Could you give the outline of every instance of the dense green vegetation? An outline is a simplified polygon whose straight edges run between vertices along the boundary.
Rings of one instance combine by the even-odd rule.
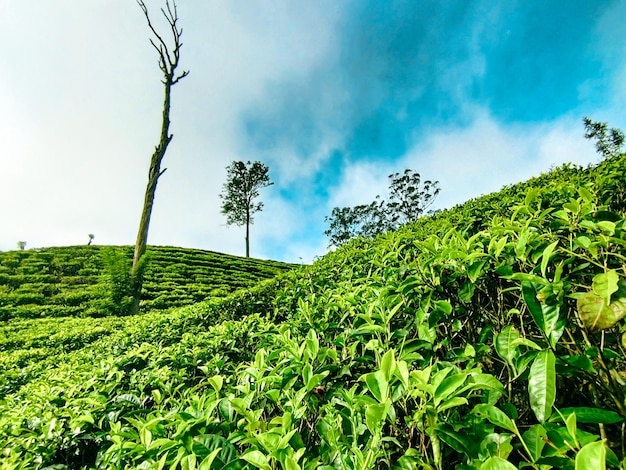
[[[101,246],[72,246],[20,251],[0,252],[0,321],[12,318],[32,318],[70,316],[101,316],[106,313],[99,305],[108,288],[104,253],[113,248]],[[183,306],[211,298],[222,297],[238,289],[252,286],[260,280],[272,277],[285,270],[292,269],[294,265],[277,262],[243,258],[201,250],[154,246],[147,249],[149,261],[146,267],[141,306],[143,310],[162,309]],[[132,259],[132,247],[118,247],[113,249],[128,259]]]
[[[83,329],[89,341],[65,348],[57,361],[37,351],[56,341],[63,344],[66,327],[49,318],[31,338],[16,332],[3,352],[29,364],[6,378],[0,409],[0,463],[6,468],[39,468],[366,469],[370,468],[571,469],[626,468],[624,426],[626,415],[625,389],[626,239],[626,154],[588,169],[567,165],[542,176],[448,210],[372,240],[357,239],[302,270],[289,272],[231,296],[164,312],[96,321]],[[97,337],[109,322],[118,321],[106,337]]]

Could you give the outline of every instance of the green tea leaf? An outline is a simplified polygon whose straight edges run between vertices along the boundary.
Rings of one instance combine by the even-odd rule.
[[[448,400],[447,400],[442,403],[437,407],[437,411],[440,412],[450,408],[452,408],[468,404],[468,400],[466,398],[462,397],[454,397]]]
[[[558,240],[552,243],[545,248],[542,255],[541,270],[542,275],[545,279],[546,275],[546,271],[548,263],[558,243]]]
[[[471,303],[473,295],[474,295],[475,287],[474,283],[470,282],[465,282],[462,286],[458,293],[459,298],[462,302],[467,303]]]
[[[610,221],[600,221],[596,224],[598,228],[600,228],[604,233],[605,231],[608,235],[612,235],[615,233],[616,225],[614,222]]]
[[[516,427],[513,421],[502,411],[493,405],[487,404],[479,404],[474,407],[472,413],[484,419],[486,419],[493,424],[501,427],[515,433],[516,431]]]
[[[625,420],[624,417],[613,411],[601,409],[602,408],[582,407],[562,408],[560,411],[562,416],[567,416],[574,413],[578,422],[584,423],[601,424],[599,423],[610,424],[620,423]],[[561,418],[557,413],[549,420],[554,422],[561,421]]]
[[[366,414],[366,424],[368,428],[372,434],[379,432],[386,417],[387,413],[388,406],[385,404],[373,404],[367,406],[365,416]]]
[[[611,301],[608,305],[605,299],[595,291],[578,294],[577,303],[578,312],[586,328],[593,332],[612,327],[626,315],[626,281],[622,280],[617,283],[618,288],[612,295]]]
[[[406,361],[396,361],[396,370],[395,374],[400,380],[407,390],[409,386],[409,373],[408,366]]]
[[[487,460],[480,465],[480,470],[517,470],[517,467],[503,458],[495,456],[492,456]]]
[[[513,345],[513,341],[519,338],[521,336],[514,326],[508,325],[498,334],[496,336],[494,340],[494,344],[497,354],[515,369],[513,360],[518,354],[517,348]]]
[[[293,457],[287,455],[284,459],[283,464],[283,468],[286,470],[301,470],[301,468]]]
[[[324,378],[331,372],[327,370],[320,373],[312,375],[306,384],[306,388],[307,392],[310,392],[321,383]]]
[[[566,428],[570,435],[575,447],[579,446],[577,438],[577,429],[576,414],[572,412],[565,420]]]
[[[611,297],[613,293],[617,292],[619,277],[615,270],[611,270],[594,276],[592,283],[592,289],[595,294],[603,299],[607,306],[611,303]]]
[[[453,309],[452,306],[449,301],[441,300],[434,302],[434,307],[446,315],[450,315]]]
[[[522,291],[524,299],[534,321],[550,342],[551,346],[555,347],[563,332],[566,324],[565,318],[561,318],[560,309],[560,304],[543,302],[539,300],[539,294],[543,287],[540,284],[522,281]]]
[[[528,380],[528,390],[531,407],[539,422],[543,423],[550,417],[556,394],[556,382],[555,357],[551,350],[544,350],[539,353],[531,365]]]
[[[248,405],[245,400],[244,400],[240,398],[234,398],[230,400],[230,403],[233,409],[237,412],[242,415],[246,415],[245,414],[248,408]]]
[[[266,432],[257,434],[257,440],[269,454],[279,449],[280,435],[275,432]]]
[[[544,439],[547,435],[545,428],[541,424],[537,424],[530,427],[527,431],[523,433],[522,437],[531,455],[530,456],[533,462],[535,462],[541,457],[543,449],[546,443]]]
[[[439,422],[436,426],[436,435],[446,444],[461,454],[467,454],[474,445],[473,439],[461,432],[456,431],[453,427],[448,424]]]
[[[383,356],[381,360],[380,368],[383,373],[385,378],[388,383],[395,372],[396,363],[393,349],[389,349]]]
[[[319,340],[315,330],[311,329],[309,332],[305,341],[306,346],[306,350],[308,354],[310,361],[316,358],[318,354],[319,350]]]
[[[521,338],[514,339],[512,342],[512,347],[516,348],[520,346],[525,346],[537,351],[541,351],[543,349],[533,341],[523,337],[519,337]]]
[[[434,397],[436,407],[441,401],[446,399],[452,395],[462,387],[468,377],[468,373],[456,373],[445,378],[437,388],[435,392]]]
[[[368,373],[362,377],[365,381],[369,390],[376,399],[381,403],[387,399],[388,393],[388,388],[389,384],[384,375],[380,370],[373,373]]]
[[[267,457],[261,452],[257,450],[253,450],[241,456],[242,459],[251,464],[257,468],[264,470],[271,470]]]
[[[575,470],[588,470],[592,469],[597,470],[606,470],[606,449],[604,441],[595,441],[597,442],[592,442],[586,445],[576,454],[575,463]]]

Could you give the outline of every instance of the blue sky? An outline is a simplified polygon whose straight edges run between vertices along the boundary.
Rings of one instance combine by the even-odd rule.
[[[592,144],[583,138],[583,115],[625,129],[626,59],[626,1],[449,1],[334,1],[178,0],[180,23],[184,29],[181,67],[192,72],[174,88],[172,100],[172,142],[163,163],[168,170],[159,182],[148,243],[193,247],[241,255],[244,251],[244,229],[225,226],[218,196],[226,177],[225,167],[233,160],[260,160],[269,166],[274,185],[262,191],[265,206],[251,230],[251,254],[258,257],[305,263],[327,252],[324,217],[335,207],[367,203],[387,189],[387,175],[408,167],[441,184],[442,192],[435,205],[442,209],[538,174],[567,161],[583,164],[599,161]],[[140,8],[129,0],[65,0],[61,3],[37,1],[0,3],[0,110],[0,250],[14,249],[19,239],[31,247],[86,243],[90,232],[100,244],[132,244],[136,234],[150,156],[158,138],[162,89],[154,52]],[[148,0],[154,18],[164,1]]]

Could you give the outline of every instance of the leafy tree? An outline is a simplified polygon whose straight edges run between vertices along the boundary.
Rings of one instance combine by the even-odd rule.
[[[174,45],[169,45],[153,26],[146,6],[143,0],[136,0],[143,12],[153,36],[150,40],[159,57],[159,67],[163,75],[164,95],[160,140],[153,153],[150,164],[148,181],[145,194],[143,208],[134,253],[131,278],[134,290],[133,295],[134,300],[132,312],[137,313],[139,308],[142,286],[140,271],[141,259],[146,251],[149,226],[150,220],[158,179],[167,169],[161,170],[161,163],[173,135],[169,133],[170,117],[171,88],[190,72],[186,71],[176,74],[180,56],[182,28],[177,25],[178,15],[175,1],[166,0],[165,7],[160,10],[167,21]]]
[[[625,137],[624,133],[620,130],[615,128],[608,129],[608,124],[595,121],[593,121],[586,116],[583,120],[585,131],[585,138],[590,139],[595,139],[597,152],[607,159],[621,154],[621,149],[624,143]]]
[[[95,236],[95,235],[91,233],[89,234],[88,235],[89,238],[88,245],[91,245]]]
[[[329,224],[329,229],[325,231],[332,246],[339,246],[358,236],[369,238],[388,231],[397,230],[400,226],[417,220],[435,200],[440,191],[439,182],[427,180],[422,183],[420,174],[407,168],[403,173],[394,173],[390,175],[389,200],[385,201],[378,195],[373,203],[352,207],[334,208],[330,216],[325,219]]]
[[[221,212],[227,216],[227,225],[246,226],[246,257],[249,257],[249,228],[254,220],[253,215],[263,209],[263,202],[253,202],[259,195],[259,190],[274,184],[270,180],[268,173],[268,167],[260,162],[250,162],[234,161],[227,168],[227,181],[224,185],[223,192],[220,196],[222,200]]]
[[[18,240],[17,245],[20,250],[24,250],[26,246],[26,241],[19,241]]]

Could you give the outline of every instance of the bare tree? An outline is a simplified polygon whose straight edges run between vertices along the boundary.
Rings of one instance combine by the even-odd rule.
[[[159,68],[163,74],[164,96],[161,131],[159,143],[155,148],[151,160],[146,191],[135,248],[131,276],[133,287],[134,301],[131,313],[137,313],[142,290],[141,259],[146,251],[149,226],[158,179],[164,173],[166,169],[161,170],[161,164],[173,135],[169,133],[170,117],[171,88],[190,72],[186,71],[177,74],[176,70],[178,66],[180,56],[182,28],[177,25],[179,19],[175,0],[166,0],[165,6],[161,11],[169,26],[172,44],[168,44],[162,35],[157,31],[152,22],[146,6],[143,0],[136,0],[143,12],[153,36],[150,40],[159,57]]]

